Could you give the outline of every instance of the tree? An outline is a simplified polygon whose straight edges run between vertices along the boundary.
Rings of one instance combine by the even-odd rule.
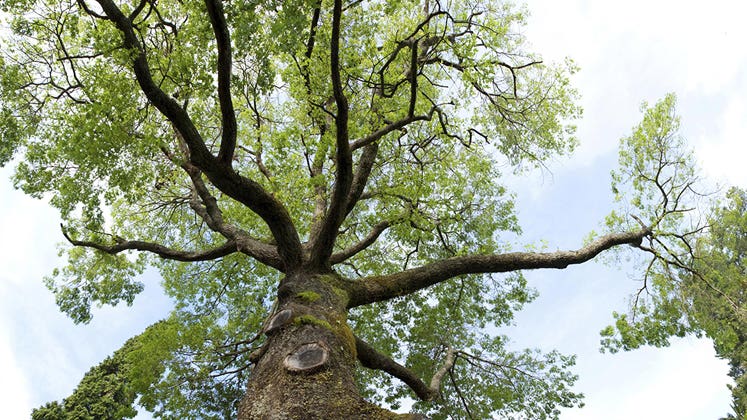
[[[644,310],[641,318],[630,321],[624,316],[619,316],[616,330],[610,327],[604,332],[608,337],[605,343],[611,350],[632,349],[647,344],[659,346],[666,345],[670,336],[683,336],[688,333],[702,334],[712,339],[718,356],[728,360],[731,368],[729,374],[736,383],[731,386],[733,415],[729,415],[726,419],[743,419],[747,413],[747,377],[744,370],[747,365],[747,326],[745,292],[747,276],[747,192],[737,188],[730,188],[721,203],[715,203],[706,215],[708,234],[700,236],[694,243],[693,262],[686,267],[672,267],[677,274],[674,284],[654,283],[649,291],[650,295],[649,310]]]
[[[735,381],[735,385],[730,387],[732,391],[732,409],[736,418],[745,418],[747,414],[747,328],[745,289],[747,281],[747,192],[741,189],[733,188],[728,191],[724,204],[714,210],[709,220],[711,227],[710,235],[699,244],[698,270],[709,282],[704,282],[693,276],[685,277],[687,295],[693,302],[693,321],[708,337],[712,338],[718,355],[730,361],[731,368],[729,374]]]
[[[46,197],[61,211],[68,264],[46,280],[61,309],[78,322],[89,321],[91,304],[131,303],[143,286],[136,278],[148,265],[157,268],[176,307],[171,316],[136,338],[137,345],[115,354],[140,405],[164,418],[395,418],[395,414],[368,401],[396,408],[415,397],[414,409],[433,418],[558,417],[559,408],[580,404],[581,395],[571,390],[573,357],[507,349],[505,338],[490,334],[533,297],[520,270],[564,267],[589,261],[603,251],[626,244],[646,252],[655,264],[683,263],[692,231],[682,229],[695,178],[677,135],[673,95],[644,110],[644,120],[624,146],[615,190],[632,198],[632,217],[612,215],[608,232],[569,252],[512,251],[507,244],[520,232],[511,196],[500,183],[502,166],[518,171],[571,151],[576,143],[572,122],[580,113],[568,80],[574,65],[549,66],[525,49],[519,32],[525,13],[509,5],[469,0],[452,2],[220,1],[2,0],[13,30],[2,56],[1,162],[19,155],[15,184],[33,196]],[[69,409],[68,400],[49,409]]]
[[[128,369],[127,356],[133,347],[137,345],[137,337],[129,340],[117,351],[110,357],[106,358],[102,363],[90,369],[85,375],[72,395],[61,403],[55,401],[32,411],[32,420],[63,420],[67,419],[88,420],[118,418],[133,418],[137,413],[133,407],[136,395],[130,384]]]

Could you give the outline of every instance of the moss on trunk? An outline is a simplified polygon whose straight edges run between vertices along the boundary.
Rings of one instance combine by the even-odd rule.
[[[356,367],[355,339],[347,321],[347,292],[337,287],[335,275],[296,275],[283,280],[278,291],[278,311],[292,310],[291,320],[278,328],[273,329],[266,342],[266,349],[252,371],[246,394],[239,407],[239,420],[262,419],[397,419],[411,418],[411,415],[398,415],[366,401],[361,397],[354,380],[354,371]],[[284,362],[288,356],[301,347],[313,343],[319,343],[329,352],[324,364],[308,370],[289,369]]]

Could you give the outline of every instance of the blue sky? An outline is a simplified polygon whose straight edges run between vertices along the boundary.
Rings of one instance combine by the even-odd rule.
[[[667,0],[629,0],[624,2],[528,0],[527,6],[531,14],[525,33],[535,50],[550,62],[572,57],[582,70],[573,80],[581,93],[585,116],[579,123],[580,148],[571,158],[553,160],[548,168],[511,181],[527,243],[545,240],[550,249],[578,248],[586,234],[597,227],[612,205],[607,176],[615,163],[617,142],[640,120],[639,105],[644,99],[652,103],[669,92],[677,93],[683,135],[691,142],[705,174],[723,184],[747,187],[747,170],[743,162],[747,152],[747,51],[743,45],[747,28],[741,21],[747,9],[743,0],[702,2]],[[530,283],[540,291],[540,297],[517,316],[516,325],[501,332],[511,335],[517,348],[537,347],[578,354],[579,390],[587,395],[585,408],[564,411],[562,419],[715,419],[727,412],[729,400],[726,362],[716,359],[707,340],[680,339],[667,349],[644,349],[624,354],[611,355],[598,353],[599,330],[610,322],[612,310],[626,310],[629,294],[637,288],[630,266],[615,267],[596,262],[560,271],[527,272]],[[91,324],[76,326],[56,310],[53,297],[44,287],[41,279],[59,264],[55,244],[62,240],[57,215],[42,202],[30,199],[11,188],[9,169],[0,170],[0,299],[0,402],[5,419],[27,419],[31,408],[69,394],[86,370],[168,311],[169,303],[160,293],[156,274],[145,274],[146,289],[131,308],[100,308]]]

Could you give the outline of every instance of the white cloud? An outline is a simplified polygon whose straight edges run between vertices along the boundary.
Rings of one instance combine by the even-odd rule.
[[[58,218],[55,212],[44,202],[29,198],[19,191],[13,191],[6,180],[0,186],[0,194],[3,198],[4,202],[1,209],[0,228],[4,238],[0,243],[0,255],[2,255],[3,269],[0,273],[0,280],[16,283],[24,283],[30,281],[40,281],[43,276],[50,273],[45,269],[56,262],[56,244],[60,238]],[[10,171],[3,169],[0,173],[0,178],[7,180],[10,176]]]
[[[0,380],[0,406],[3,407],[3,417],[11,419],[17,419],[28,418],[30,414],[28,408],[31,404],[31,395],[26,374],[19,366],[10,345],[11,339],[5,332],[9,330],[3,327],[0,331],[4,332],[0,337],[0,372],[2,372],[2,380]]]
[[[664,0],[635,0],[615,2],[528,0],[531,15],[527,35],[535,50],[551,61],[559,61],[567,56],[573,58],[582,69],[576,78],[586,116],[578,128],[582,143],[573,163],[584,164],[616,149],[617,139],[626,134],[639,119],[638,106],[644,100],[652,102],[669,92],[677,92],[684,107],[685,98],[695,106],[708,102],[706,98],[719,94],[732,97],[734,101],[747,102],[747,85],[744,80],[747,69],[747,51],[742,47],[747,35],[747,26],[743,22],[747,4],[741,1],[719,0],[707,3],[692,1]],[[699,126],[704,124],[700,119],[713,117],[708,111],[689,115],[683,126]]]
[[[597,373],[589,379],[582,374],[579,386],[587,391],[587,407],[564,412],[563,420],[597,420],[661,419],[698,420],[724,415],[728,412],[730,400],[726,391],[728,366],[724,361],[716,359],[711,343],[707,340],[688,339],[674,340],[670,348],[660,349],[648,348],[629,353],[610,355],[599,355],[591,366]],[[579,365],[583,368],[589,361],[582,360]]]
[[[743,97],[733,97],[726,105],[718,119],[718,126],[715,135],[708,133],[701,132],[696,139],[696,151],[700,164],[708,176],[715,179],[728,184],[747,187],[747,171],[744,160],[747,155],[747,100]]]

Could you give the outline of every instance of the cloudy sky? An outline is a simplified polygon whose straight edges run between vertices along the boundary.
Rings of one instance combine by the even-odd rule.
[[[624,2],[528,0],[531,17],[525,33],[534,47],[549,62],[571,57],[582,69],[574,80],[581,93],[585,115],[578,127],[582,145],[573,158],[553,161],[548,170],[514,181],[527,242],[545,240],[552,249],[576,248],[588,232],[596,228],[612,206],[607,177],[615,162],[617,142],[640,120],[639,106],[642,101],[654,102],[669,92],[677,93],[683,135],[690,141],[705,175],[726,185],[747,186],[747,170],[743,162],[747,152],[747,26],[741,22],[747,11],[744,1],[629,0]],[[516,326],[501,332],[511,335],[517,348],[537,347],[578,354],[579,390],[586,394],[586,408],[565,411],[562,419],[715,419],[728,412],[729,398],[726,362],[716,359],[708,341],[684,339],[665,349],[644,349],[624,354],[611,355],[598,353],[599,330],[611,321],[611,310],[625,310],[629,294],[636,289],[635,274],[627,267],[612,267],[594,263],[565,270],[527,273],[532,285],[540,291],[540,297],[517,317]],[[9,169],[0,170],[0,402],[5,419],[27,419],[31,408],[68,395],[87,369],[169,310],[169,302],[159,293],[157,276],[145,275],[146,290],[131,308],[101,308],[90,325],[77,326],[58,312],[52,295],[42,286],[42,278],[60,263],[54,245],[61,240],[57,215],[42,202],[31,200],[12,188]]]

